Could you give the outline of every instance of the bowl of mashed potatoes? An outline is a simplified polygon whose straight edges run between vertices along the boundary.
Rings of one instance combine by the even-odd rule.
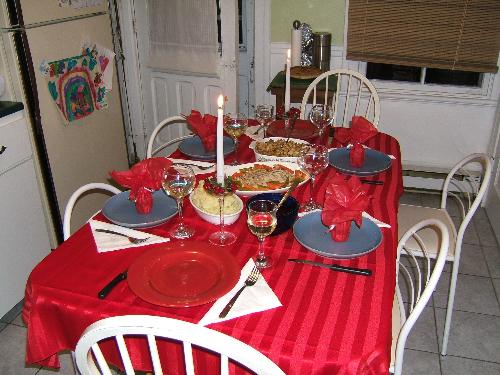
[[[189,199],[196,212],[201,218],[209,223],[218,225],[220,224],[219,207],[218,197],[209,193],[203,188],[204,181],[200,181],[198,185],[194,190],[189,197]],[[243,209],[243,201],[235,194],[229,194],[224,197],[224,225],[230,225],[236,222],[240,215]]]

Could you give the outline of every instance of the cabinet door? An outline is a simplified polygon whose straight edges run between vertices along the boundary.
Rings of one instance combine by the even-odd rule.
[[[2,242],[0,249],[0,317],[14,307],[24,296],[26,281],[32,269],[39,262],[50,252],[50,245],[34,170],[33,161],[30,159],[15,168],[0,176],[0,238]]]

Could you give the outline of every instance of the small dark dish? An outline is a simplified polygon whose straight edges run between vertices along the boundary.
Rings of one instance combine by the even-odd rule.
[[[277,235],[282,233],[288,230],[292,227],[294,223],[297,218],[300,206],[297,200],[293,197],[289,196],[282,206],[278,209],[277,216],[277,225],[275,229],[271,234],[271,236]],[[249,203],[256,200],[269,200],[277,204],[278,204],[284,194],[278,193],[263,193],[253,196],[247,201],[246,206],[248,208]]]

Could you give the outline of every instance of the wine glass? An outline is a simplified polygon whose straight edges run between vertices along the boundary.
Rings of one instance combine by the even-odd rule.
[[[301,212],[307,212],[323,208],[320,204],[314,201],[313,196],[315,176],[327,168],[329,162],[328,149],[322,145],[311,145],[305,152],[298,157],[298,163],[301,168],[310,175],[310,198],[308,202],[301,205]]]
[[[184,239],[192,237],[194,233],[194,229],[188,226],[184,223],[182,209],[182,204],[183,198],[189,194],[194,189],[195,181],[195,174],[192,168],[186,165],[174,164],[168,168],[166,168],[163,174],[162,185],[166,193],[176,199],[179,216],[179,222],[175,227],[171,229],[170,234],[173,238],[180,239]]]
[[[220,230],[217,232],[212,233],[209,237],[209,242],[215,245],[222,246],[227,246],[233,244],[236,240],[236,236],[234,233],[226,231],[224,225],[224,196],[231,193],[223,192],[219,194],[214,194],[218,197],[219,208]]]
[[[333,123],[334,119],[333,109],[331,106],[323,104],[315,104],[312,108],[309,114],[309,119],[315,126],[319,131],[319,135],[320,143],[323,139],[323,135],[324,131],[327,127]]]
[[[227,114],[224,118],[224,129],[226,132],[233,140],[235,144],[235,152],[234,159],[231,165],[236,165],[240,164],[238,157],[238,153],[239,139],[245,132],[248,125],[248,119],[244,114],[240,113],[234,114]]]
[[[274,109],[273,105],[257,105],[256,108],[256,118],[260,125],[259,129],[262,128],[264,129],[264,139],[267,135],[267,127],[272,120],[274,116]]]
[[[275,228],[277,223],[276,210],[276,205],[274,202],[267,200],[256,200],[249,203],[247,209],[247,223],[251,233],[257,236],[259,243],[259,248],[257,257],[255,262],[258,269],[269,268],[272,264],[271,258],[266,256],[264,252],[263,242],[265,238],[272,233]]]

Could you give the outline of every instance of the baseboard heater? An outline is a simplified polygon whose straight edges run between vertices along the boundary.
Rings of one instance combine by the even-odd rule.
[[[428,168],[424,167],[411,167],[407,166],[402,172],[404,181],[404,186],[405,190],[431,192],[441,192],[442,186],[449,172],[442,169],[432,167]],[[476,174],[472,173],[472,176],[466,173],[457,172],[454,177],[454,180],[459,181],[465,181],[469,179],[476,179]],[[450,190],[455,190],[452,186]],[[479,178],[479,174],[477,174],[477,178]]]

